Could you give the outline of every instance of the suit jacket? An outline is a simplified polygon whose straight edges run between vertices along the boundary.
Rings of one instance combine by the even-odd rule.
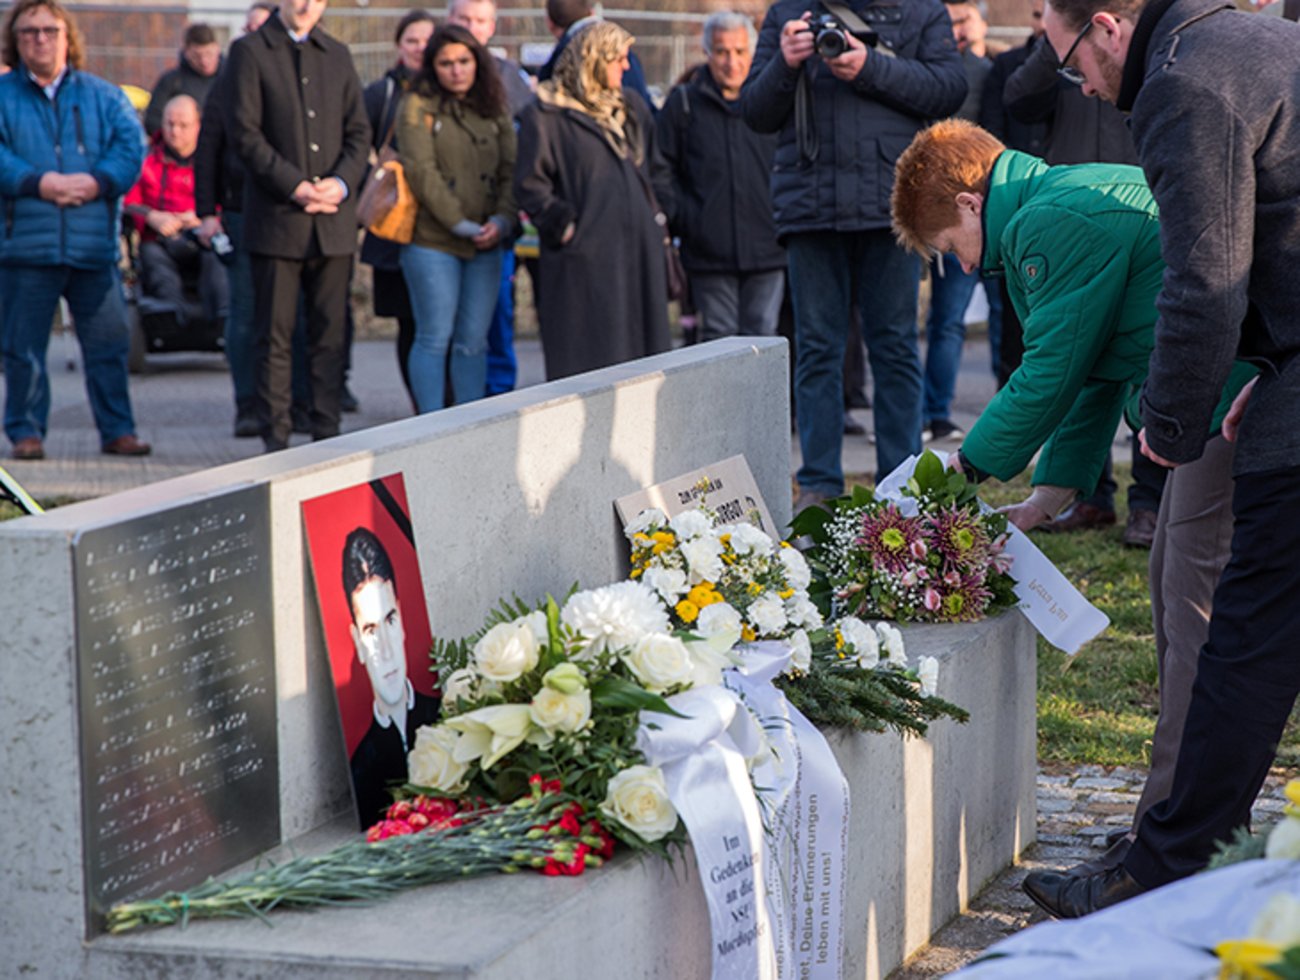
[[[244,195],[245,243],[250,253],[285,258],[307,257],[314,235],[324,256],[350,255],[356,248],[356,207],[370,149],[370,129],[363,104],[362,90],[347,47],[316,27],[302,45],[296,46],[278,16],[271,16],[260,30],[234,43],[222,87],[222,105],[228,136],[246,169]],[[348,187],[348,195],[334,215],[307,215],[290,197],[300,181],[340,177]]]

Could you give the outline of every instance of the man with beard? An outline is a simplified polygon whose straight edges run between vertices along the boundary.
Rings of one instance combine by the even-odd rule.
[[[1300,114],[1299,25],[1244,13],[1220,0],[1051,0],[1045,11],[1045,30],[1067,78],[1129,113],[1138,156],[1160,210],[1162,253],[1167,269],[1159,299],[1154,349],[1143,394],[1141,443],[1145,455],[1169,468],[1201,458],[1218,395],[1238,355],[1260,366],[1260,377],[1238,399],[1224,424],[1224,436],[1236,440],[1231,557],[1215,592],[1207,642],[1202,647],[1169,797],[1145,814],[1127,858],[1114,868],[1092,874],[1031,873],[1023,886],[1035,901],[1057,917],[1079,917],[1202,870],[1218,843],[1245,825],[1300,687],[1300,654],[1297,649],[1300,529],[1300,327],[1295,317],[1300,287],[1292,269],[1300,243]]]

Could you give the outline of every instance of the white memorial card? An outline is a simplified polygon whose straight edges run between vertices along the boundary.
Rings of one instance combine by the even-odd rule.
[[[621,523],[625,526],[642,511],[652,507],[660,509],[670,518],[706,503],[722,523],[750,522],[778,541],[781,537],[743,455],[736,455],[617,499],[616,506]]]

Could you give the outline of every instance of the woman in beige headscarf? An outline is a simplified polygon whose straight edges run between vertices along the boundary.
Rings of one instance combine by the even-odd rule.
[[[515,180],[516,200],[537,227],[540,241],[539,281],[535,289],[548,379],[554,379],[669,350],[663,236],[656,193],[668,189],[667,173],[654,145],[654,125],[644,100],[621,85],[633,37],[614,24],[598,20],[579,31],[558,58],[552,79],[539,85],[538,98],[520,117],[519,154]]]

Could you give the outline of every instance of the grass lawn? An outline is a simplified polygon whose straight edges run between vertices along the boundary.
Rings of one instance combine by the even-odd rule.
[[[1148,588],[1148,551],[1124,547],[1121,539],[1126,512],[1126,491],[1130,480],[1128,464],[1116,464],[1118,522],[1113,528],[1063,535],[1031,534],[1038,547],[1092,603],[1108,615],[1112,625],[1071,658],[1038,638],[1038,752],[1040,763],[1055,763],[1148,766],[1158,704],[1157,673]],[[991,480],[981,488],[982,499],[998,507],[1021,500],[1031,491],[1025,475],[1005,485]],[[1300,723],[1294,713],[1280,746],[1277,766],[1300,767]]]

